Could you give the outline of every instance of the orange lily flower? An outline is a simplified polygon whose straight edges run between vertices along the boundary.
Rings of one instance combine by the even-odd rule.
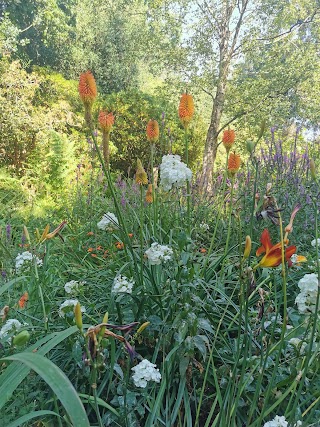
[[[264,257],[262,258],[257,266],[255,266],[255,270],[258,267],[275,267],[279,266],[282,262],[282,255],[281,242],[277,243],[276,245],[272,245],[269,232],[267,229],[264,229],[262,233],[260,241],[261,241],[262,245],[256,252],[256,257],[265,253]],[[296,252],[296,246],[285,247],[285,259],[288,263],[289,266],[293,265],[290,259],[292,255]]]
[[[64,228],[67,223],[67,221],[63,220],[59,225],[59,226],[50,233],[49,234],[50,227],[48,223],[44,230],[41,237],[40,238],[40,243],[44,242],[44,241],[52,238],[59,234],[60,231]]]
[[[18,302],[19,307],[21,308],[25,308],[25,306],[28,301],[28,292],[25,292],[21,297]]]

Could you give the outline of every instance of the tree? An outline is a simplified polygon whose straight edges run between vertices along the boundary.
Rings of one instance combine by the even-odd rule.
[[[315,70],[315,60],[318,64],[313,44],[305,39],[317,37],[315,29],[318,18],[317,0],[299,0],[288,3],[271,0],[266,1],[252,0],[205,0],[187,1],[181,0],[161,3],[159,7],[162,11],[161,17],[174,14],[184,30],[180,39],[180,53],[171,59],[176,73],[180,73],[180,77],[195,87],[201,87],[211,98],[212,106],[205,146],[201,179],[204,189],[211,185],[211,177],[219,143],[218,139],[222,130],[236,120],[257,112],[262,106],[270,108],[275,99],[280,106],[279,98],[285,103],[298,104],[298,87],[305,80],[305,73],[311,75]],[[298,52],[303,45],[303,55]],[[175,66],[180,59],[180,69]],[[254,83],[255,93],[250,87]],[[293,101],[293,92],[297,95]],[[158,14],[153,14],[155,20]]]

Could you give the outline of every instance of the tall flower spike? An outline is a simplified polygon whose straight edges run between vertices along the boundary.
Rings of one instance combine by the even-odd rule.
[[[90,71],[88,71],[81,74],[79,80],[79,86],[78,86],[80,98],[84,104],[92,104],[97,96],[97,90],[96,83],[94,77]]]
[[[146,194],[146,195],[145,199],[147,203],[151,203],[153,202],[152,189],[152,184],[149,184],[148,187]]]
[[[235,153],[230,153],[228,160],[228,171],[231,175],[235,175],[238,171],[240,167],[241,163],[241,160],[240,155],[239,155],[234,152]]]
[[[151,143],[156,143],[159,138],[159,125],[157,121],[155,120],[149,120],[146,129],[147,140]]]
[[[112,112],[109,113],[106,111],[101,110],[98,117],[98,121],[101,129],[106,132],[108,133],[111,131],[112,127],[114,124],[114,116]]]
[[[144,185],[148,184],[148,179],[147,174],[143,167],[141,162],[140,159],[137,159],[137,169],[136,173],[135,180],[138,185]]]
[[[179,117],[185,129],[187,128],[191,121],[193,117],[194,113],[194,103],[192,95],[191,95],[187,93],[183,93],[181,97],[178,111]]]
[[[230,150],[235,141],[235,131],[230,129],[228,129],[223,132],[222,141],[223,144],[227,152]]]

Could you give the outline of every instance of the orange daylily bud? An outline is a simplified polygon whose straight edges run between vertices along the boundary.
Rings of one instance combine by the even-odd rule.
[[[251,237],[248,235],[246,236],[245,247],[243,257],[245,259],[246,259],[250,256],[252,243],[251,241]]]
[[[82,321],[82,316],[81,307],[79,302],[78,301],[74,309],[75,318],[75,322],[79,330],[82,331],[83,324]]]
[[[152,184],[149,184],[148,186],[148,190],[147,190],[145,199],[147,203],[152,203],[153,201],[152,186]]]

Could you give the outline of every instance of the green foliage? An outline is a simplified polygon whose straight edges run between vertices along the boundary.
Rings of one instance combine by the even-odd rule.
[[[115,116],[115,123],[111,136],[111,142],[114,147],[113,152],[111,152],[111,165],[113,170],[128,171],[131,176],[135,171],[136,159],[140,158],[145,166],[149,165],[150,151],[150,144],[147,140],[146,135],[146,127],[149,120],[154,119],[158,121],[160,128],[160,135],[159,142],[156,143],[156,159],[157,163],[161,162],[162,155],[171,151],[184,157],[184,131],[177,116],[177,112],[178,98],[174,104],[159,96],[151,96],[138,91],[128,91],[111,95],[104,98],[101,105],[109,111],[113,111]],[[191,164],[195,164],[199,157],[200,151],[204,144],[205,127],[200,117],[197,115],[191,127],[190,136],[190,151],[189,158]]]

